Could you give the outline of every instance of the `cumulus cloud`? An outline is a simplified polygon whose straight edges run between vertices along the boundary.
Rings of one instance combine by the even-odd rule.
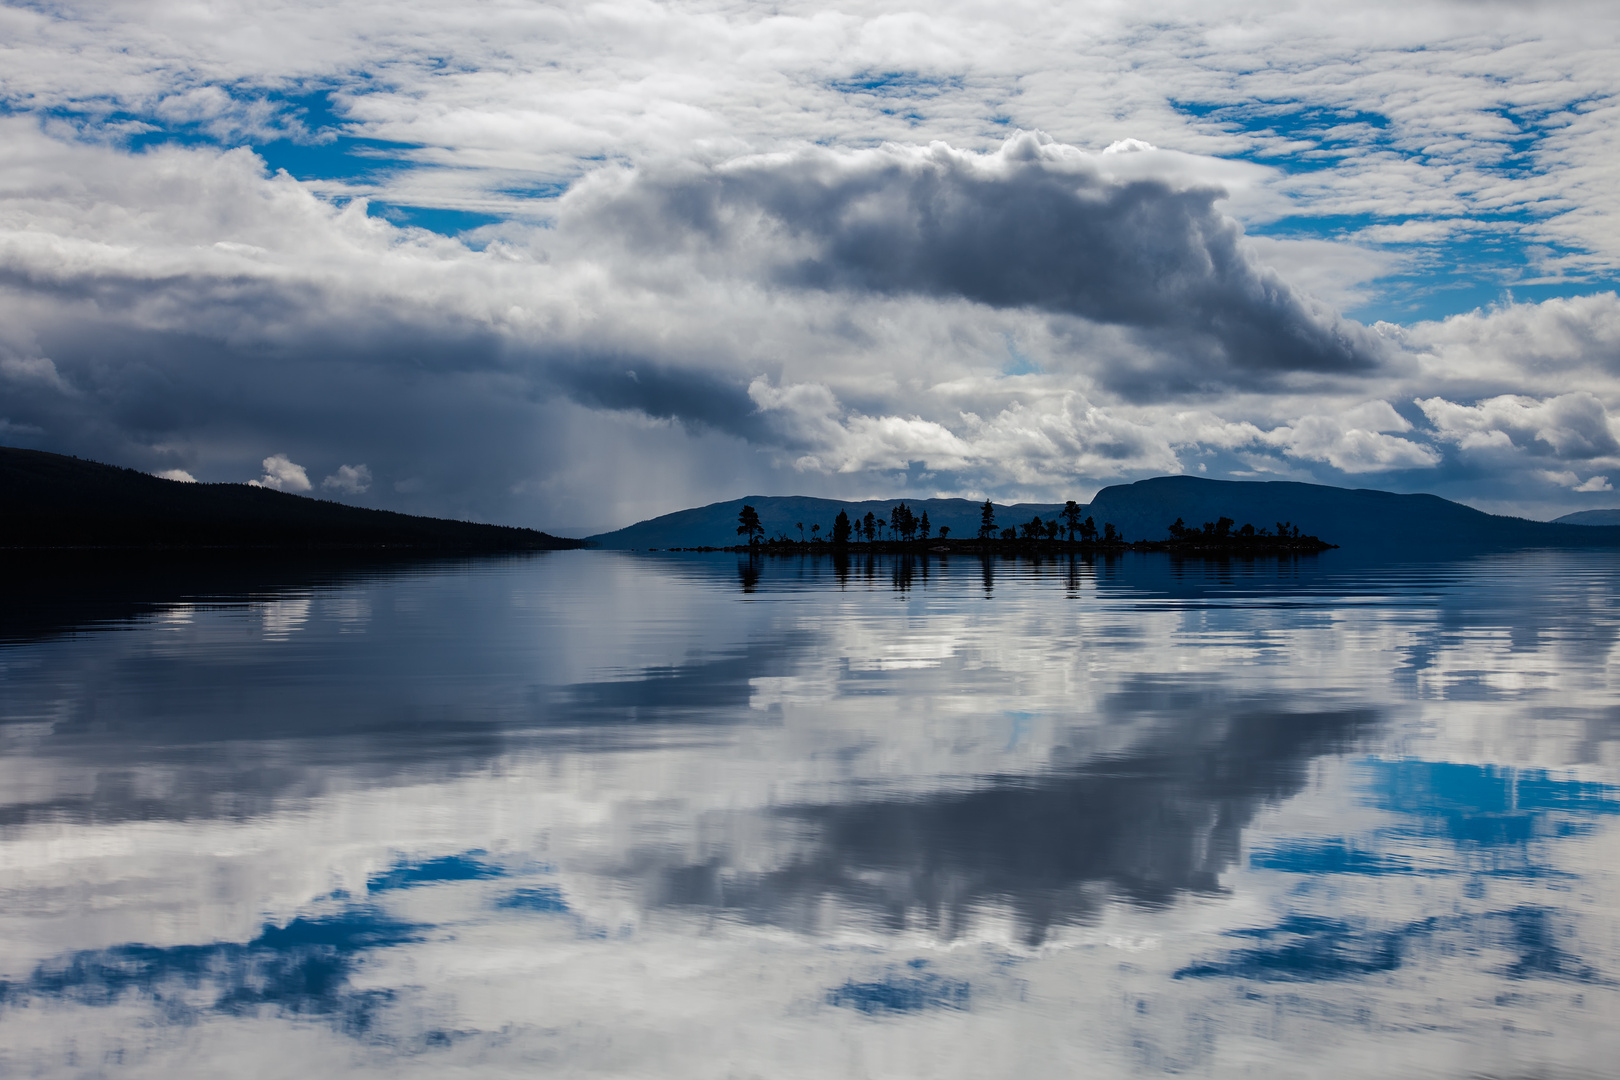
[[[844,473],[905,470],[914,466],[928,472],[952,474],[956,486],[979,487],[999,482],[1038,487],[1085,477],[1116,477],[1129,472],[1180,471],[1180,463],[1162,432],[1094,405],[1078,392],[1035,394],[1028,401],[1017,399],[987,416],[961,411],[941,421],[914,415],[872,415],[845,409],[824,385],[799,385],[780,388],[758,379],[749,389],[762,411],[788,436],[791,449],[808,451],[792,459],[799,470]]]
[[[366,464],[358,465],[341,465],[336,472],[324,478],[321,485],[323,489],[349,495],[363,494],[368,491],[372,482],[372,473]]]
[[[1564,389],[1573,378],[1607,381],[1620,375],[1620,298],[1614,291],[1599,291],[1588,295],[1552,298],[1538,303],[1507,303],[1456,314],[1441,320],[1392,329],[1403,347],[1423,358],[1426,376],[1478,391],[1498,387],[1542,393]]]
[[[196,479],[191,473],[183,469],[168,469],[153,473],[156,477],[173,481],[187,483],[195,483]]]
[[[297,492],[306,492],[312,489],[305,468],[289,460],[285,455],[277,454],[263,459],[264,474],[257,480],[247,482],[252,486],[260,486],[282,491]]]
[[[1440,438],[1453,443],[1466,451],[1498,451],[1523,449],[1564,459],[1583,460],[1620,454],[1620,444],[1616,440],[1605,405],[1591,392],[1579,391],[1542,400],[1516,395],[1502,395],[1467,406],[1436,397],[1415,401],[1434,426]]]
[[[1382,339],[1291,286],[1244,246],[1242,226],[1215,207],[1222,190],[1151,175],[1115,176],[1103,167],[1109,155],[1089,155],[1038,134],[1022,133],[987,155],[938,144],[844,153],[817,151],[742,159],[711,168],[644,172],[617,184],[605,180],[565,200],[565,223],[582,219],[593,231],[615,235],[635,254],[700,259],[705,266],[773,280],[779,287],[960,299],[999,308],[1024,308],[1130,327],[1150,334],[1158,355],[1197,358],[1168,378],[1178,385],[1255,380],[1285,372],[1363,373],[1377,368],[1385,352]]]
[[[1588,493],[1612,491],[1613,488],[1606,475],[1593,475],[1583,482],[1573,471],[1537,470],[1538,475],[1547,482],[1578,492]]]
[[[1403,433],[1412,430],[1412,424],[1401,416],[1385,401],[1377,400],[1331,415],[1308,415],[1259,435],[1256,441],[1278,447],[1290,456],[1304,460],[1326,462],[1342,472],[1353,475],[1436,466],[1442,456],[1432,448],[1392,433]]]

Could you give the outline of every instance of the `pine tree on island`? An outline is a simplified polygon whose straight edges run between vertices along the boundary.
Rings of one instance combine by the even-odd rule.
[[[1071,543],[1075,541],[1076,535],[1081,526],[1080,507],[1074,500],[1067,500],[1061,513],[1063,526],[1067,533],[1068,539]]]
[[[737,534],[746,536],[750,547],[756,545],[763,536],[764,530],[757,512],[751,505],[744,505],[741,509],[738,519]]]

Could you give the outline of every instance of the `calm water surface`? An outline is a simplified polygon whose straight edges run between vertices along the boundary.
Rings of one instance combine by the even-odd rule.
[[[118,588],[41,588],[12,597],[0,657],[0,1072],[8,1076],[300,1077],[375,1075],[750,1077],[1228,1076],[1531,1077],[1612,1075],[1620,1055],[1620,680],[1620,557],[1534,553],[1425,566],[1356,568],[1340,558],[1222,567],[1138,555],[1108,562],[802,561],[583,552],[351,572],[170,570]]]

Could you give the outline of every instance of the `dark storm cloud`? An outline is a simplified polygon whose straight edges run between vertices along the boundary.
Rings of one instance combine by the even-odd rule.
[[[588,409],[630,412],[760,442],[772,439],[743,382],[721,372],[680,369],[643,353],[583,348],[573,342],[503,341],[485,325],[430,307],[409,311],[383,305],[343,307],[294,287],[295,302],[266,282],[245,282],[228,298],[215,289],[188,290],[180,282],[106,282],[94,316],[74,318],[60,307],[33,332],[40,377],[8,381],[3,413],[13,442],[153,470],[181,468],[205,480],[246,480],[258,475],[261,458],[280,452],[309,469],[315,482],[343,465],[365,464],[380,481],[366,497],[347,501],[474,519],[509,519],[513,487],[528,480],[534,460],[558,460],[577,446],[546,423],[548,403],[574,402]],[[198,308],[188,331],[131,326],[153,301]],[[54,306],[59,297],[37,290]]]
[[[578,403],[594,408],[635,411],[657,419],[674,420],[691,426],[706,427],[756,442],[774,441],[744,383],[721,374],[669,367],[649,359],[609,355],[555,359],[544,362],[548,380]]]
[[[963,299],[999,308],[1030,308],[1144,331],[1171,367],[1191,358],[1223,368],[1229,378],[1245,382],[1287,372],[1364,373],[1377,367],[1385,353],[1380,338],[1288,284],[1245,249],[1242,226],[1217,208],[1222,190],[1156,178],[1118,179],[1105,174],[1095,158],[1051,151],[1034,136],[1020,136],[995,155],[973,155],[939,146],[915,152],[892,148],[859,154],[810,153],[752,159],[702,171],[646,172],[611,197],[589,203],[584,220],[644,253],[703,256],[706,248],[744,272],[761,272],[780,287]]]

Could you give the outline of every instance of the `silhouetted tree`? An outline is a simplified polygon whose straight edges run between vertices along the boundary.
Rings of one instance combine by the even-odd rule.
[[[1067,500],[1061,513],[1063,524],[1068,536],[1068,540],[1072,543],[1075,539],[1075,535],[1080,527],[1080,515],[1081,511],[1079,506],[1074,500]]]
[[[915,519],[909,507],[903,501],[892,508],[889,523],[895,539],[903,538],[909,540],[915,532],[916,524]]]
[[[1239,535],[1247,539],[1255,537],[1255,529],[1253,525],[1249,523],[1245,523],[1239,530]]]
[[[747,536],[747,543],[751,546],[758,542],[756,537],[763,537],[764,530],[756,510],[750,505],[746,505],[741,508],[738,520],[737,534]]]
[[[852,528],[851,523],[846,511],[842,508],[835,519],[832,534],[833,545],[842,546],[849,544]]]
[[[981,522],[979,533],[979,539],[989,539],[995,535],[995,512],[991,501],[987,499],[981,508]]]
[[[931,529],[927,511],[925,510],[918,521],[918,529],[921,539],[928,540]]]
[[[862,520],[865,536],[868,542],[872,542],[876,534],[876,520],[874,514],[869,511]]]
[[[1046,538],[1049,540],[1056,540],[1061,530],[1061,525],[1058,519],[1055,517],[1046,522],[1045,528]]]
[[[1043,537],[1045,533],[1045,526],[1041,518],[1037,515],[1021,527],[1025,540],[1037,540]]]
[[[1175,522],[1168,526],[1168,532],[1173,539],[1180,540],[1186,540],[1193,531],[1186,527],[1183,518],[1178,517]]]
[[[1007,528],[1002,530],[1001,535],[1001,539],[1008,541],[1015,540],[1017,535],[1016,530],[1012,528]]]
[[[819,541],[820,525],[818,523],[812,524],[811,531],[811,542],[813,544]]]
[[[948,537],[950,530],[950,526],[942,526],[939,530],[939,539],[944,540]]]
[[[805,542],[804,527],[803,521],[796,523],[796,527],[800,533],[800,540],[801,544]]]
[[[1121,538],[1114,525],[1110,522],[1104,525],[1103,541],[1109,543],[1118,542]]]
[[[1097,535],[1097,531],[1093,517],[1087,516],[1079,527],[1082,541],[1090,541],[1095,539]]]

